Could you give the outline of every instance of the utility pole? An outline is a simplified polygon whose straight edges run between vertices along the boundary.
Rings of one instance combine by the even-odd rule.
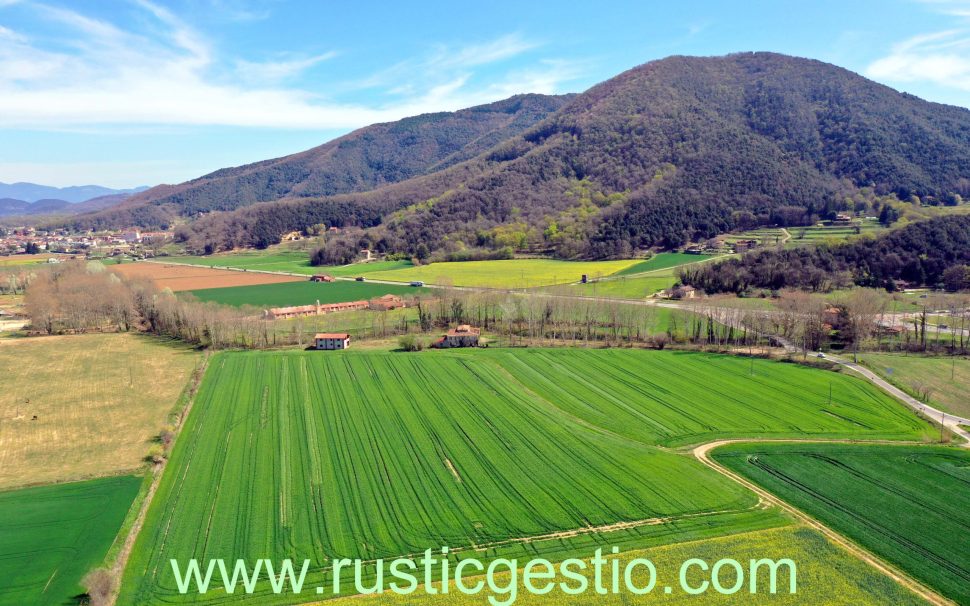
[[[945,412],[942,413],[941,422],[941,434],[940,443],[942,444],[944,440],[945,418]]]

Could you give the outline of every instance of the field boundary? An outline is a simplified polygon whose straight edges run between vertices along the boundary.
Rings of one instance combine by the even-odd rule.
[[[135,543],[142,528],[149,509],[162,479],[167,463],[167,458],[153,474],[152,480],[138,513],[110,569],[113,576],[116,580],[116,586],[106,606],[114,606],[118,599],[122,577]],[[173,445],[177,440],[193,406],[201,382],[206,373],[211,356],[208,350],[203,354],[202,360],[192,375],[185,391],[187,402],[180,412],[176,412],[177,418],[174,428],[174,434]]]
[[[714,471],[753,491],[763,500],[779,507],[806,525],[818,531],[848,552],[932,604],[939,606],[956,606],[955,602],[943,596],[906,573],[830,527],[766,489],[719,464],[708,456],[712,450],[731,444],[744,443],[756,445],[762,443],[831,443],[864,444],[887,443],[856,440],[829,440],[795,439],[761,440],[726,439],[709,442],[695,447],[690,451],[696,459]],[[890,442],[894,445],[923,445],[915,442]]]

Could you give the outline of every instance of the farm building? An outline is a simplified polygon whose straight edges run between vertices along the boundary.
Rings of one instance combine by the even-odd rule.
[[[315,282],[327,282],[325,283],[335,282],[335,278],[333,276],[326,274],[316,274],[310,277],[310,281]]]
[[[264,311],[264,318],[269,319],[282,319],[320,315],[342,311],[369,309],[369,302],[364,300],[348,302],[321,304],[318,299],[317,304],[277,308],[273,308]]]
[[[340,350],[349,348],[350,342],[350,335],[346,333],[317,333],[314,338],[315,344],[315,349],[320,350]]]
[[[370,300],[370,309],[385,311],[406,307],[406,303],[401,296],[390,294],[386,294],[382,296]]]
[[[759,241],[754,239],[745,239],[743,240],[738,240],[734,242],[734,249],[736,253],[741,253],[746,252],[755,248],[759,245]]]
[[[677,286],[664,290],[659,293],[659,297],[666,299],[673,299],[677,300],[686,299],[692,299],[697,296],[697,292],[694,287],[687,285],[680,285],[682,286]]]
[[[481,332],[479,328],[468,325],[461,325],[456,328],[450,330],[437,341],[434,343],[434,347],[441,348],[470,347],[478,346]]]

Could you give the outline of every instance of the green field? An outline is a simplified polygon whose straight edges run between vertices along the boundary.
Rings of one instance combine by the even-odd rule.
[[[647,596],[607,595],[584,599],[569,599],[557,590],[547,595],[536,595],[520,590],[515,604],[519,606],[555,606],[592,603],[602,606],[623,606],[633,604],[659,604],[681,606],[705,606],[745,604],[749,606],[778,605],[808,606],[841,604],[858,606],[913,605],[926,604],[922,600],[828,541],[818,532],[804,528],[785,527],[705,540],[664,545],[622,554],[621,563],[629,562],[634,558],[648,558],[658,569],[657,588]],[[743,563],[763,558],[793,560],[797,566],[797,592],[791,596],[788,576],[783,570],[778,577],[778,593],[770,595],[766,575],[759,576],[755,595],[748,594],[749,584],[733,595],[721,595],[712,590],[702,595],[689,595],[680,590],[678,574],[682,563],[692,558],[699,558],[709,562],[730,558]],[[380,597],[380,603],[395,606],[478,606],[486,603],[487,591],[479,596],[464,596],[453,589],[446,595],[425,595],[420,592],[408,597],[389,594]],[[333,606],[355,606],[360,600],[356,597],[337,600]],[[694,587],[708,578],[697,574],[689,574],[687,580]],[[644,574],[634,574],[633,579],[638,586],[646,586],[650,579]],[[732,572],[725,572],[722,585],[731,586],[736,578]],[[500,578],[498,585],[503,588],[510,580],[507,574]],[[666,585],[673,589],[669,595],[662,590]],[[555,582],[565,581],[557,576]]]
[[[650,259],[630,266],[604,279],[582,284],[555,287],[550,291],[560,294],[564,294],[621,299],[643,299],[651,296],[660,291],[674,286],[678,281],[679,267],[713,258],[713,255],[699,255],[680,253],[659,253]]]
[[[919,391],[925,388],[931,389],[929,401],[932,405],[946,412],[965,417],[970,417],[970,400],[967,396],[970,392],[970,359],[964,358],[923,356],[879,353],[866,353],[861,358],[862,363],[902,389],[920,397]]]
[[[355,264],[343,266],[311,266],[309,260],[310,250],[288,250],[282,247],[275,247],[267,250],[226,253],[208,256],[177,256],[158,258],[162,261],[210,267],[224,267],[265,271],[293,273],[308,275],[325,273],[336,276],[356,276],[361,274],[365,268],[371,272],[396,270],[413,266],[410,261],[389,261]]]
[[[607,542],[628,548],[708,537],[784,524],[776,511],[757,508],[755,496],[685,455],[656,448],[653,443],[685,443],[720,435],[853,435],[919,438],[927,428],[861,381],[802,367],[758,361],[755,378],[747,377],[749,362],[730,357],[630,350],[482,350],[412,354],[377,352],[226,352],[213,357],[190,418],[178,442],[127,570],[121,604],[181,600],[176,594],[168,559],[301,555],[318,562],[334,557],[387,558],[448,544],[454,549],[478,546],[485,558],[541,553],[552,559],[589,551]],[[833,380],[835,399],[831,406],[816,403]],[[574,537],[548,536],[573,529],[586,529]],[[605,528],[622,521],[633,526],[607,533]],[[640,525],[657,517],[669,518],[665,523]],[[702,386],[695,382],[701,371],[709,373]],[[529,537],[529,544],[509,540]],[[312,581],[327,580],[322,571]]]
[[[387,294],[394,294],[405,296],[427,293],[428,289],[408,286],[339,280],[331,283],[307,281],[207,289],[188,291],[201,301],[209,301],[234,306],[250,305],[260,307],[276,307],[313,304],[317,301],[324,303],[333,303],[362,300],[367,300]]]
[[[701,255],[681,253],[658,253],[649,259],[635,264],[613,274],[615,276],[622,276],[662,270],[699,262],[713,257],[713,255]]]
[[[298,553],[322,563],[326,557],[390,557],[444,545],[455,548],[496,544],[518,537],[540,537],[554,532],[665,517],[717,512],[737,513],[679,520],[672,530],[650,526],[628,531],[626,541],[651,533],[728,531],[764,518],[754,496],[688,458],[600,430],[536,397],[510,379],[502,356],[487,357],[473,365],[467,355],[438,352],[414,355],[351,352],[331,356],[314,352],[221,354],[214,358],[143,530],[126,578],[130,601],[144,603],[173,597],[174,583],[167,559],[224,555],[245,558]],[[547,546],[555,553],[572,548],[569,540],[557,539]]]
[[[792,236],[787,246],[812,245],[827,241],[837,242],[865,235],[877,235],[888,230],[876,221],[862,221],[856,224],[843,226],[838,225],[828,226],[822,226],[792,227],[788,229]]]
[[[593,352],[564,349],[540,349],[524,351],[489,351],[518,382],[547,401],[585,421],[632,439],[671,446],[731,437],[801,437],[808,436],[907,439],[931,438],[934,432],[893,399],[861,379],[797,365],[723,355],[682,352],[653,352],[614,350]],[[829,404],[829,386],[833,397]]]
[[[670,288],[678,282],[678,278],[671,271],[671,275],[662,275],[634,276],[600,281],[584,284],[570,285],[566,291],[557,291],[576,295],[622,299],[642,299],[647,298],[662,290]]]
[[[514,259],[508,260],[453,262],[435,263],[387,271],[374,271],[370,269],[362,274],[369,278],[406,282],[417,280],[432,284],[494,288],[530,288],[578,282],[585,273],[590,279],[607,276],[639,264],[637,260],[599,261],[565,261],[549,259]]]
[[[966,549],[970,515],[970,452],[955,448],[825,444],[735,444],[714,451],[715,459],[760,484],[780,497],[854,540],[960,604],[970,604],[970,550]]]
[[[99,566],[116,536],[141,484],[141,478],[126,476],[82,482],[0,492],[0,606],[56,606],[75,603],[74,597],[83,592],[80,581],[90,570]]]

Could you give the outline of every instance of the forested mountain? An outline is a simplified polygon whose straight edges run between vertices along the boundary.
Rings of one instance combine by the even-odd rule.
[[[889,196],[907,201],[915,196],[930,204],[957,204],[970,194],[970,110],[925,102],[826,63],[768,53],[746,53],[713,58],[673,57],[639,66],[566,101],[559,109],[521,132],[438,158],[415,177],[380,187],[410,172],[372,163],[366,178],[355,172],[320,173],[308,167],[299,188],[283,177],[270,183],[288,183],[275,190],[248,186],[246,169],[231,169],[195,182],[198,198],[160,197],[153,208],[130,206],[121,220],[164,221],[164,208],[182,212],[224,207],[219,200],[256,200],[269,194],[290,200],[207,215],[180,232],[193,249],[211,249],[272,244],[282,233],[319,224],[371,228],[367,236],[378,250],[418,253],[422,247],[447,251],[473,246],[552,250],[563,257],[612,257],[655,246],[669,247],[737,228],[773,223],[803,224],[840,210],[880,203]],[[275,165],[271,162],[254,165],[261,176]],[[304,199],[294,198],[315,193],[336,194]],[[204,194],[209,183],[221,194]],[[370,187],[372,192],[338,194]],[[341,148],[339,139],[324,148]]]
[[[118,205],[127,198],[128,194],[121,193],[96,197],[82,202],[72,203],[68,201],[59,199],[42,199],[31,202],[9,198],[0,198],[0,217],[10,217],[27,218],[45,215],[72,215],[102,210]]]
[[[559,108],[570,96],[520,95],[502,101],[459,111],[427,114],[363,128],[315,148],[297,154],[238,167],[223,169],[180,185],[161,185],[131,198],[125,206],[132,209],[145,205],[159,206],[185,217],[215,210],[230,210],[260,202],[291,198],[322,196],[365,191],[439,170],[466,160],[523,131]]]
[[[970,215],[941,217],[909,225],[874,239],[865,239],[836,245],[755,252],[717,264],[700,264],[684,269],[681,278],[683,282],[710,293],[723,292],[743,293],[754,288],[770,289],[797,288],[824,291],[853,284],[883,287],[894,291],[899,281],[928,286],[943,286],[953,290],[970,289]]]

